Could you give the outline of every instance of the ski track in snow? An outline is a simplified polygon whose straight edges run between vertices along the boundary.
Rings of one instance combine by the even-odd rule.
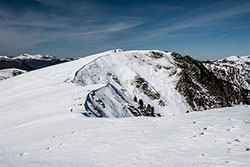
[[[250,106],[238,106],[229,108],[217,109],[201,112],[194,112],[187,114],[182,114],[157,118],[146,117],[112,118],[86,118],[81,113],[84,108],[82,106],[89,91],[100,87],[100,85],[92,85],[83,87],[70,82],[74,77],[76,71],[89,62],[101,56],[113,53],[109,51],[67,63],[57,65],[34,71],[9,79],[0,82],[0,167],[25,166],[45,167],[50,166],[59,167],[74,166],[89,166],[87,167],[112,166],[144,166],[181,167],[185,166],[196,167],[211,167],[215,166],[250,167],[250,151],[246,151],[250,146]]]

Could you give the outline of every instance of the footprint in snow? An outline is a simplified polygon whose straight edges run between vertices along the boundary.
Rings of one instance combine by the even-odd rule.
[[[148,132],[146,131],[140,131],[141,133],[146,134]]]
[[[203,132],[198,135],[204,135],[204,132]]]
[[[233,141],[240,142],[240,140],[238,139],[236,139]]]
[[[48,147],[47,146],[46,150],[50,150],[52,148]]]
[[[25,152],[20,154],[19,155],[19,156],[23,156],[29,154]]]

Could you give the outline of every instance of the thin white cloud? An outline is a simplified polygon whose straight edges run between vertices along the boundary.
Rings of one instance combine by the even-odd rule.
[[[237,6],[226,7],[221,4],[221,6],[217,6],[213,8],[212,7],[205,9],[207,10],[196,11],[192,14],[188,16],[185,16],[177,20],[171,24],[164,25],[154,29],[143,32],[141,36],[133,39],[127,40],[129,41],[133,40],[137,42],[142,41],[154,39],[154,38],[165,37],[171,36],[172,33],[178,33],[178,31],[182,31],[186,29],[194,28],[198,28],[215,27],[219,28],[221,24],[225,24],[228,20],[241,15],[245,14],[250,13],[250,3],[244,3],[246,4],[235,5]],[[209,34],[204,32],[203,32],[203,34]]]
[[[80,18],[75,18],[70,15],[68,17],[67,15],[63,16],[55,14],[39,12],[40,11],[28,11],[17,17],[16,15],[4,9],[0,9],[0,15],[3,16],[4,20],[0,20],[0,45],[1,45],[0,49],[3,54],[11,54],[15,51],[23,49],[34,48],[38,44],[46,42],[48,43],[60,41],[66,41],[88,43],[88,42],[106,37],[112,34],[112,33],[121,31],[135,27],[143,23],[143,21],[137,18],[127,18],[125,17],[117,19],[115,18],[105,18],[105,15],[101,15],[98,17],[94,16],[92,17],[88,15]],[[100,22],[103,16],[105,20],[106,19],[110,20],[106,22]]]

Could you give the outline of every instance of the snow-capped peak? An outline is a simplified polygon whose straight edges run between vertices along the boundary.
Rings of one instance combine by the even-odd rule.
[[[246,62],[250,62],[250,56],[230,56],[224,59],[221,60],[226,60],[236,62],[234,63],[241,64]]]
[[[15,59],[38,59],[36,60],[44,59],[48,59],[55,58],[53,56],[45,55],[37,54],[31,55],[33,54],[22,54],[22,55],[12,58]]]
[[[231,83],[250,90],[250,56],[232,56],[217,60],[209,61],[205,61],[203,62],[206,67],[215,74],[218,78],[222,79]]]

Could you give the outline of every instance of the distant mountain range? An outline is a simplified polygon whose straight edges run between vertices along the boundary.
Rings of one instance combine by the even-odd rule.
[[[45,56],[38,54],[36,55],[25,54],[15,57],[0,56],[0,69],[14,68],[23,70],[28,71],[30,71],[45,67],[61,63],[71,61],[76,59],[74,58],[57,58],[59,57],[45,55]]]
[[[28,54],[25,54],[15,57],[0,56],[0,80],[9,78],[23,73],[27,71],[30,71],[38,69],[57,64],[67,62],[68,62],[76,59],[74,58],[57,58],[59,57],[45,55],[45,56],[39,54],[33,55]]]

